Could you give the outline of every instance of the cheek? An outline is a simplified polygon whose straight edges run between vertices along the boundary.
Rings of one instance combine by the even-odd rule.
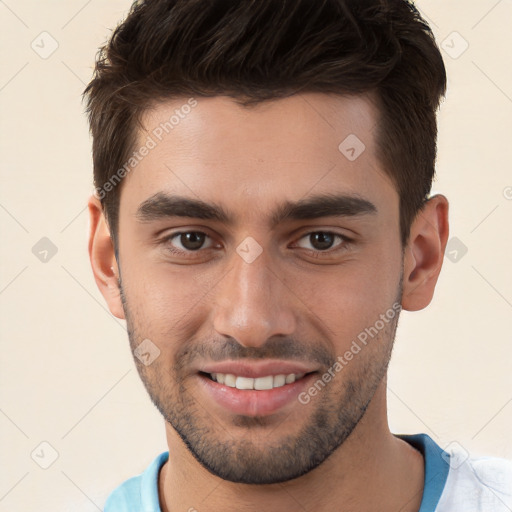
[[[188,272],[171,271],[169,266],[147,263],[140,259],[125,259],[123,263],[123,288],[131,319],[139,337],[157,340],[169,340],[169,334],[175,336],[185,325],[193,319],[202,297],[209,292],[208,285],[198,276]]]
[[[210,272],[202,269],[198,266],[172,264],[164,260],[164,254],[157,249],[139,246],[134,237],[132,244],[126,243],[126,250],[122,259],[123,282],[130,293],[132,300],[136,300],[144,310],[152,316],[159,317],[183,315],[197,299],[207,293],[214,283],[208,276]]]
[[[302,291],[298,294],[307,308],[305,312],[312,323],[322,321],[327,328],[326,333],[332,340],[333,347],[338,353],[349,345],[351,341],[367,328],[374,325],[386,312],[394,317],[397,308],[395,304],[399,297],[400,267],[400,260],[395,258],[379,258],[378,260],[354,261],[346,265],[342,265],[328,273],[306,276],[302,276],[300,288],[298,285],[298,277],[295,288]]]

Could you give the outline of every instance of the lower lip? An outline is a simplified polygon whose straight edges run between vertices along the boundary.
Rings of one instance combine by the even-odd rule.
[[[203,388],[212,399],[223,408],[232,413],[247,416],[266,416],[275,413],[294,401],[298,403],[298,395],[306,389],[310,384],[311,380],[315,378],[316,374],[312,373],[293,383],[269,390],[241,390],[224,385],[212,380],[204,375],[199,375],[199,379]]]

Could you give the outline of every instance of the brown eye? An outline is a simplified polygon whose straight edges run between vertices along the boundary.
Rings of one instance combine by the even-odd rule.
[[[205,237],[205,233],[195,232],[189,232],[180,234],[180,242],[185,249],[192,250],[196,250],[201,248],[204,243]]]
[[[181,232],[175,233],[167,237],[166,240],[171,246],[173,252],[193,252],[201,249],[208,248],[212,245],[211,244],[205,247],[204,246],[206,240],[211,238],[205,233],[197,231],[191,231],[189,232]]]
[[[340,245],[346,240],[341,235],[329,232],[321,231],[308,233],[300,239],[305,240],[310,244],[310,247],[298,244],[299,246],[307,249],[311,249],[317,251],[325,251],[333,247],[336,239],[339,239],[340,241],[336,246]]]
[[[331,248],[334,242],[334,236],[330,233],[319,232],[315,233],[309,235],[310,241],[315,248],[316,249],[323,250]]]

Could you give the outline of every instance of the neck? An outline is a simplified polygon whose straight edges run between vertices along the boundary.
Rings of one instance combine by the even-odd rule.
[[[418,512],[423,492],[424,478],[424,463],[422,455],[408,444],[392,435],[387,424],[386,401],[386,379],[383,379],[363,417],[346,441],[327,459],[319,466],[301,477],[280,484],[256,485],[238,484],[223,480],[212,474],[199,464],[170,425],[165,424],[170,456],[159,475],[159,492],[162,512],[169,512],[178,510],[220,512],[227,509],[251,512],[283,512],[301,509],[319,512],[334,510],[348,510],[362,512],[378,510],[382,512]]]

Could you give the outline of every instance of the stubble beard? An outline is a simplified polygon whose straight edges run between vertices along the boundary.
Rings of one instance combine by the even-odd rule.
[[[282,436],[272,439],[272,433],[277,427],[266,417],[232,416],[228,422],[225,418],[216,418],[208,412],[208,403],[203,403],[194,393],[190,381],[181,370],[187,366],[181,362],[166,370],[158,359],[147,367],[134,357],[140,377],[152,401],[164,418],[174,429],[195,459],[215,476],[231,482],[257,485],[286,482],[306,474],[316,468],[344,443],[362,419],[379,385],[387,372],[399,317],[399,312],[387,326],[361,350],[362,363],[351,363],[310,402],[315,406],[297,433]],[[140,335],[144,330],[127,302],[121,285],[121,296],[125,313],[132,352],[144,337]],[[255,443],[251,438],[257,430],[259,442]],[[237,429],[236,437],[229,434],[229,428]],[[397,301],[401,302],[401,279]],[[333,365],[336,360],[335,355],[329,354]],[[248,434],[240,435],[240,428]]]

